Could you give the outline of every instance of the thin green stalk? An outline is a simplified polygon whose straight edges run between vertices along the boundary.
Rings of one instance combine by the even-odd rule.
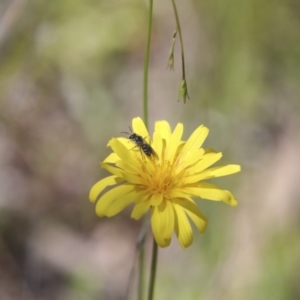
[[[153,239],[153,245],[152,254],[151,269],[149,286],[148,299],[149,300],[153,300],[154,292],[155,281],[156,275],[157,260],[158,254],[158,247],[156,242],[154,238]]]
[[[150,53],[151,35],[152,29],[153,9],[153,0],[149,0],[149,5],[148,24],[148,28],[146,46],[145,54],[144,67],[143,89],[143,114],[144,122],[147,128],[148,128],[148,81],[149,67]]]
[[[138,298],[139,300],[143,300],[144,298],[144,292],[145,272],[145,245],[145,236],[144,236],[141,241],[141,243],[139,247],[139,271],[138,294]]]
[[[153,8],[153,0],[149,0],[148,24],[146,46],[144,64],[143,89],[143,118],[147,129],[148,127],[148,84],[149,66],[150,56],[151,34],[152,30]],[[145,237],[146,233],[142,238],[140,246],[139,263],[139,271],[138,294],[138,300],[144,300],[144,284],[145,262],[145,248],[144,246],[146,238]],[[143,227],[147,221],[146,216],[143,220]]]
[[[137,240],[136,245],[139,252],[139,261],[138,259],[139,267],[139,273],[138,294],[138,299],[143,299],[144,295],[145,295],[144,290],[144,284],[145,280],[144,279],[145,275],[144,277],[145,253],[145,247],[146,235],[148,230],[149,224],[149,218],[148,214],[144,216],[144,217],[141,229],[140,230]]]
[[[185,75],[185,65],[184,50],[182,34],[180,24],[178,13],[176,5],[175,0],[172,0],[172,3],[174,11],[176,22],[177,29],[179,34],[180,44],[181,51],[182,65],[182,79],[185,80],[186,80]]]

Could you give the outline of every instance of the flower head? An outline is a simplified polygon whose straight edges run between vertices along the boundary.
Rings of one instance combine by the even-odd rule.
[[[155,129],[152,142],[143,121],[139,118],[134,118],[132,122],[133,133],[143,138],[142,144],[150,146],[153,151],[149,156],[145,154],[142,147],[127,138],[112,138],[108,144],[113,152],[100,164],[103,168],[113,174],[99,181],[92,187],[89,197],[90,201],[94,202],[98,199],[96,206],[96,213],[100,216],[112,217],[129,205],[135,204],[130,217],[140,219],[149,209],[151,213],[151,227],[158,246],[165,247],[170,244],[173,231],[175,231],[180,244],[184,249],[193,243],[193,235],[190,220],[194,223],[201,234],[205,231],[207,224],[207,219],[197,206],[192,198],[200,198],[217,201],[222,201],[232,206],[236,206],[237,202],[233,195],[228,191],[206,182],[204,180],[217,177],[229,175],[240,171],[240,165],[232,165],[220,166],[211,168],[211,166],[221,158],[222,154],[209,149],[200,148],[208,134],[208,129],[202,125],[195,130],[186,142],[182,140],[183,124],[179,123],[172,133],[169,123],[165,121],[159,121],[155,123]],[[109,191],[103,192],[108,185],[112,187]]]

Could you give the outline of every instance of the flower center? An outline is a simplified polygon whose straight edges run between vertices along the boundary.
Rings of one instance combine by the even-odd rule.
[[[177,167],[176,169],[177,164],[172,164],[166,160],[161,162],[153,161],[148,161],[142,165],[143,174],[140,175],[144,180],[144,188],[154,193],[161,193],[167,196],[167,194],[175,188],[181,187],[183,183],[181,178],[184,178],[184,172],[177,172]]]

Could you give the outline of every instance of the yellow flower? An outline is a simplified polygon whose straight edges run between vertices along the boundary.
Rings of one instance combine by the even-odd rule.
[[[148,156],[135,143],[127,138],[112,138],[108,144],[113,151],[101,164],[103,168],[113,174],[99,181],[92,188],[89,195],[90,201],[94,202],[98,199],[96,206],[96,212],[98,216],[112,217],[129,205],[135,204],[130,217],[139,220],[150,208],[151,214],[151,227],[158,246],[165,247],[169,245],[174,230],[183,249],[189,246],[193,243],[193,235],[190,220],[194,222],[200,233],[205,231],[207,224],[207,219],[199,209],[192,198],[202,198],[217,201],[222,201],[232,206],[237,206],[237,201],[231,193],[203,180],[232,174],[240,171],[240,165],[228,165],[209,168],[222,157],[222,153],[217,153],[210,149],[200,148],[208,134],[208,129],[202,125],[195,130],[186,142],[182,140],[183,124],[179,123],[172,133],[169,123],[165,121],[156,122],[152,141],[150,142],[149,134],[141,118],[134,118],[132,122],[133,132],[144,138],[141,143],[149,144],[154,151],[153,155]],[[109,186],[113,188],[103,193],[104,189]]]

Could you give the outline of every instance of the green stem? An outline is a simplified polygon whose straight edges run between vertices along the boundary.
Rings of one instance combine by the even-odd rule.
[[[172,0],[172,3],[174,11],[176,22],[177,29],[179,34],[180,44],[181,51],[182,65],[182,79],[185,80],[186,80],[185,75],[185,65],[184,50],[182,34],[180,24],[179,18],[176,5],[175,0]]]
[[[145,253],[145,247],[146,235],[148,230],[149,224],[149,220],[148,213],[145,217],[144,215],[142,226],[139,233],[136,244],[137,248],[139,252],[139,272],[138,293],[138,300],[143,299],[145,293],[144,292],[144,284],[145,280],[144,279],[145,275],[144,277]]]
[[[154,290],[155,281],[156,275],[157,259],[158,255],[158,247],[156,242],[154,238],[153,239],[153,243],[152,256],[151,269],[149,287],[148,300],[153,300]]]
[[[153,0],[149,0],[149,5],[148,24],[148,28],[146,46],[145,54],[144,67],[143,91],[143,112],[144,122],[146,126],[147,129],[148,127],[148,82],[149,66],[150,54],[151,34],[152,29],[153,9]]]
[[[143,117],[146,128],[148,128],[148,84],[149,66],[150,56],[151,34],[152,30],[153,8],[153,0],[149,0],[148,24],[146,46],[144,64],[143,89]],[[139,271],[138,294],[138,300],[144,300],[144,284],[145,262],[145,249],[144,245],[146,240],[145,233],[142,239],[140,244],[139,265]],[[143,221],[143,226],[145,226],[147,220],[145,217]]]
[[[139,273],[138,292],[138,298],[139,300],[143,300],[144,296],[144,282],[145,282],[144,278],[145,260],[145,249],[144,245],[145,243],[145,239],[144,237],[139,248]]]

